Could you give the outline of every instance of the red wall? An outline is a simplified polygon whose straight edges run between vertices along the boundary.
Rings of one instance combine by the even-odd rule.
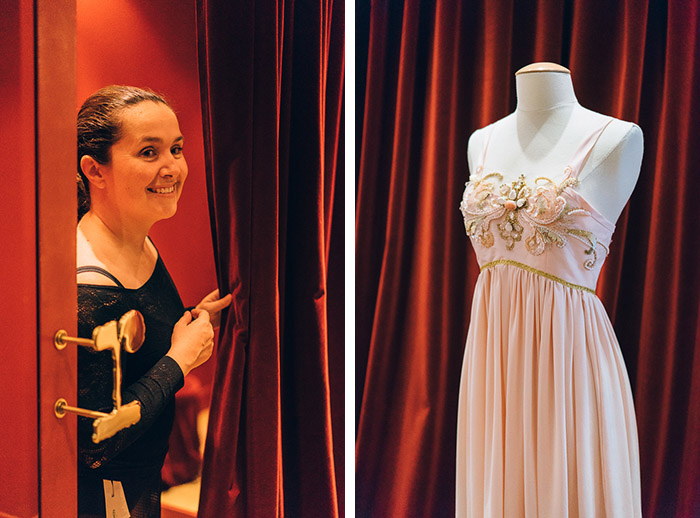
[[[3,0],[0,21],[0,55],[4,56],[0,74],[0,97],[4,104],[0,114],[0,151],[3,157],[0,175],[0,236],[3,246],[0,262],[0,312],[3,316],[3,359],[0,364],[0,516],[32,517],[38,515],[37,381],[36,244],[33,12],[32,3],[19,0]],[[111,1],[108,9],[99,2],[80,0],[78,4],[77,105],[93,91],[106,84],[118,83],[147,86],[166,95],[175,106],[186,141],[186,155],[191,171],[177,216],[154,227],[152,235],[179,289],[185,304],[192,305],[216,286],[207,210],[197,66],[194,0],[186,7],[161,0],[145,2]],[[212,364],[198,372],[208,382]]]
[[[3,60],[0,75],[0,98],[3,102],[0,118],[0,152],[2,156],[2,170],[0,174],[0,239],[2,243],[0,258],[0,313],[3,317],[2,336],[3,359],[0,363],[0,414],[2,418],[0,429],[0,514],[25,517],[36,516],[38,511],[37,387],[36,251],[35,240],[35,178],[33,13],[31,3],[12,0],[3,2],[0,20],[0,54]]]
[[[113,0],[109,2],[96,2],[92,0],[77,0],[77,107],[81,105],[85,98],[101,87],[110,84],[125,84],[150,88],[166,97],[175,109],[185,140],[185,154],[189,167],[189,174],[176,216],[155,225],[151,234],[178,288],[186,306],[195,305],[210,291],[216,288],[215,272],[206,194],[202,124],[198,81],[195,0],[176,2],[161,0]],[[212,360],[195,371],[205,384],[209,383],[213,366]]]

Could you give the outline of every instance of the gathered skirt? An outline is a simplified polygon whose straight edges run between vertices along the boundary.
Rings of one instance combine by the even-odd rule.
[[[456,470],[456,514],[457,518],[579,517],[602,518],[631,518],[641,516],[638,440],[633,400],[626,369],[614,331],[602,304],[596,295],[575,289],[537,274],[509,265],[483,270],[476,284],[462,370],[459,399]]]

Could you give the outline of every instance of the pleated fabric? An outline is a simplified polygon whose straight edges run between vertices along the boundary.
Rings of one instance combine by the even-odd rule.
[[[636,422],[628,376],[615,334],[600,300],[593,294],[573,288],[513,265],[503,264],[484,270],[477,281],[461,378],[457,440],[457,486],[456,517],[641,517],[639,466]]]

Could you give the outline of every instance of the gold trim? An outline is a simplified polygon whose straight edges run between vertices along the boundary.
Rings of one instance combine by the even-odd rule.
[[[595,290],[591,289],[587,287],[571,283],[553,275],[519,262],[507,259],[500,259],[487,263],[480,268],[481,271],[500,264],[512,265],[559,283],[567,287],[594,294],[596,294]]]

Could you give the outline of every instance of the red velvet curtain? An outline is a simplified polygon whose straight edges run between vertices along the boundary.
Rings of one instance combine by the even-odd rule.
[[[646,138],[640,182],[620,220],[598,289],[616,330],[633,385],[639,430],[644,517],[700,517],[700,240],[696,227],[700,174],[700,14],[698,1],[572,1],[364,0],[356,3],[357,45],[356,354],[356,508],[358,517],[454,517],[455,444],[459,377],[477,265],[457,209],[467,177],[466,144],[471,132],[515,110],[514,71],[534,61],[553,61],[569,67],[580,103],[587,108],[640,124]]]
[[[234,297],[221,328],[203,470],[199,517],[203,518],[238,517],[342,517],[343,473],[343,226],[339,220],[342,213],[343,160],[344,4],[323,0],[314,2],[199,0],[197,5],[199,56],[209,200],[219,286]]]

